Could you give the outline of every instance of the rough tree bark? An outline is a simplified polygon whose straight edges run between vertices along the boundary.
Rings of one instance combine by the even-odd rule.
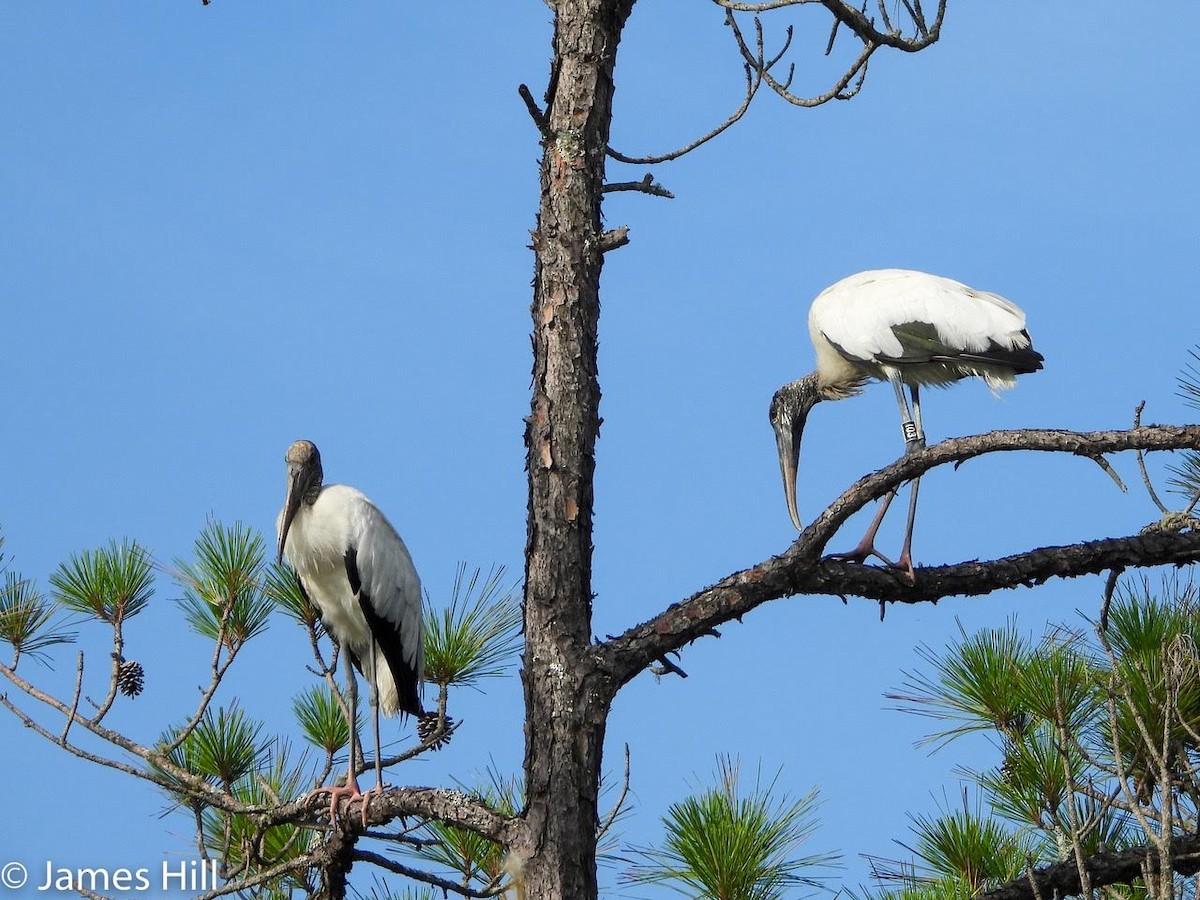
[[[555,18],[553,67],[539,124],[542,132],[541,195],[533,246],[536,258],[532,309],[534,358],[532,406],[526,433],[529,494],[525,597],[525,645],[522,674],[526,707],[526,845],[511,850],[522,861],[530,898],[585,898],[597,896],[595,861],[598,783],[610,690],[595,683],[603,678],[591,647],[591,583],[594,450],[599,428],[600,389],[597,374],[597,336],[603,245],[601,206],[614,87],[613,76],[619,37],[634,0],[584,0],[558,4]]]

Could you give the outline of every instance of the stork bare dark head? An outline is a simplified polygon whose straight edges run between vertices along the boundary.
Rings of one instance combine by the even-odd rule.
[[[278,536],[277,561],[282,562],[287,535],[296,513],[302,502],[311,506],[316,500],[322,487],[323,475],[320,454],[315,444],[307,440],[298,440],[289,447],[285,456],[288,484],[282,522]]]
[[[818,402],[823,399],[817,388],[817,380],[814,374],[782,386],[774,395],[770,407],[770,420],[776,436],[780,465],[788,508],[793,523],[798,530],[803,530],[798,511],[797,490],[797,475],[802,437],[809,411]]]

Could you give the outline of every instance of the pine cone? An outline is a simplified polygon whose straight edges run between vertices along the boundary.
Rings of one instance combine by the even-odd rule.
[[[448,744],[456,725],[451,717],[445,716],[445,731],[436,740],[432,740],[438,729],[439,717],[436,711],[419,716],[417,723],[417,733],[423,745],[427,745],[434,750],[438,750]]]
[[[144,685],[144,670],[141,664],[135,661],[123,660],[118,664],[117,685],[122,694],[131,698],[136,697],[142,693]]]

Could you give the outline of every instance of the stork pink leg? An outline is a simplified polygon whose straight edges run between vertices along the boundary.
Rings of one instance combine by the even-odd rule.
[[[911,553],[911,548],[920,479],[916,478],[912,483],[905,535],[900,556],[893,565],[906,574],[910,582],[915,582],[915,573]]]
[[[889,566],[894,564],[881,554],[874,546],[874,539],[886,513],[897,492],[894,488],[882,500],[873,520],[857,546],[849,552],[831,554],[831,558],[844,559],[863,564],[870,556],[875,556]]]

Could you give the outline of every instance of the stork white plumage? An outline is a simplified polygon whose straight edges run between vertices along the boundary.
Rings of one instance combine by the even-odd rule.
[[[1015,376],[1041,370],[1044,357],[1033,349],[1023,310],[997,294],[976,290],[951,279],[910,270],[890,269],[860,272],[823,290],[812,303],[808,322],[817,362],[816,371],[777,390],[770,409],[789,512],[796,529],[802,529],[797,507],[796,484],[801,438],[809,411],[818,401],[843,399],[858,394],[869,379],[888,380],[895,390],[907,455],[925,446],[918,389],[924,385],[945,386],[973,375],[982,378],[993,391],[1014,386]],[[920,478],[912,482],[907,524],[901,555],[894,564],[874,550],[874,537],[896,491],[890,492],[882,501],[874,519],[857,548],[842,556],[861,562],[873,555],[913,576],[911,541]],[[912,403],[911,412],[903,388],[907,384]]]
[[[407,713],[421,718],[424,714],[421,698],[423,663],[422,597],[420,579],[404,542],[380,510],[358,490],[344,485],[324,485],[320,454],[314,444],[303,439],[292,444],[286,454],[288,481],[286,500],[277,520],[278,558],[286,556],[296,574],[302,591],[318,608],[327,631],[370,683],[376,756],[377,792],[383,789],[379,714]],[[331,793],[330,816],[335,819],[338,798],[362,796],[355,774],[357,733],[351,726],[349,770],[345,786],[318,789]],[[346,667],[352,705],[355,694],[353,673]],[[369,797],[363,796],[364,827]]]

